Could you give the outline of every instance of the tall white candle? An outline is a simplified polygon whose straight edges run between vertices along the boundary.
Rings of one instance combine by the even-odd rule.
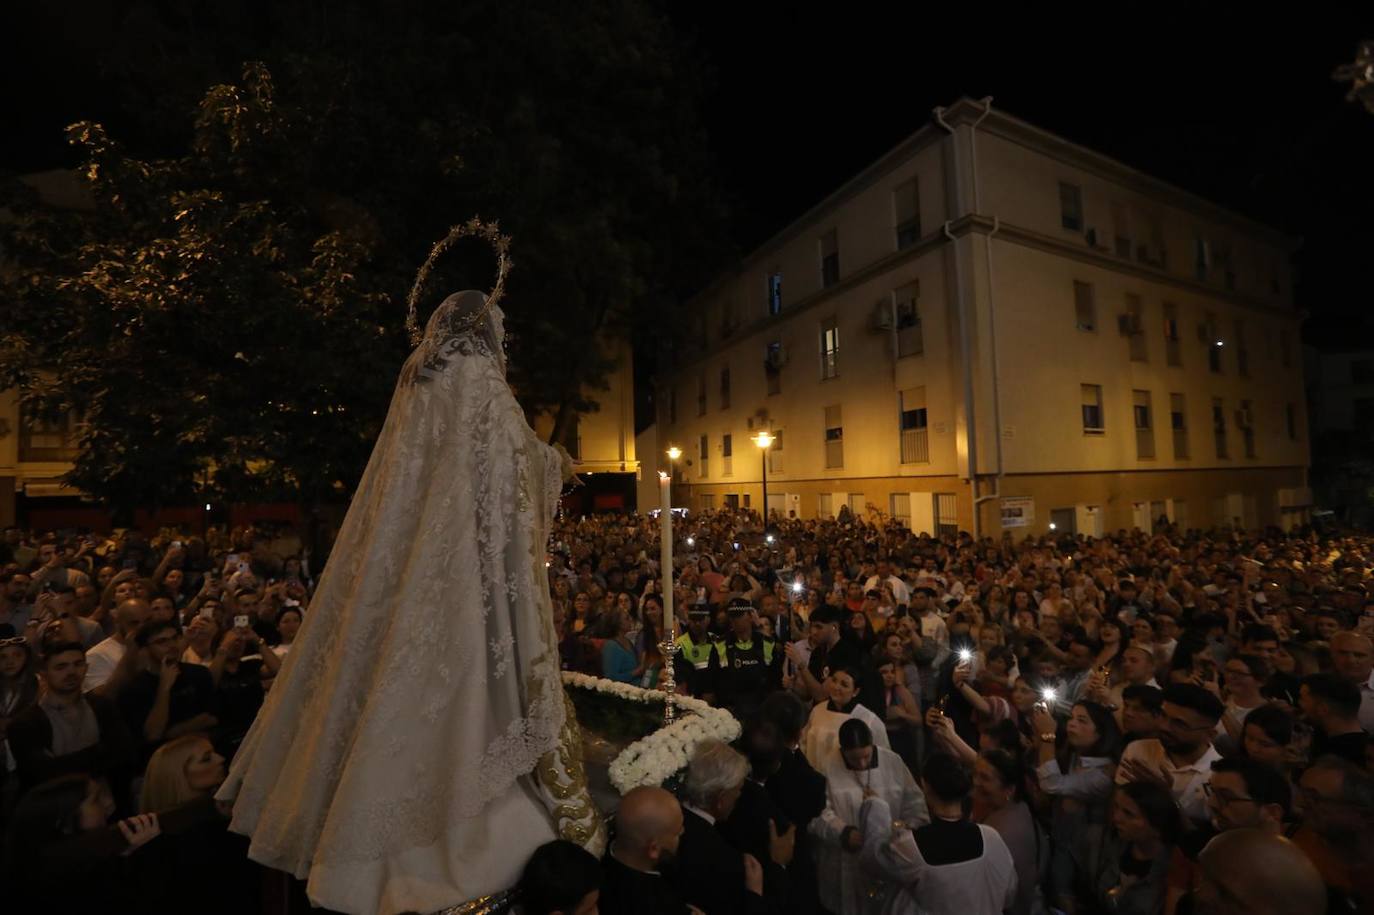
[[[660,521],[661,555],[660,559],[662,578],[661,591],[663,599],[664,618],[663,623],[663,638],[675,642],[676,634],[674,607],[672,550],[673,546],[671,499],[671,478],[668,473],[660,472],[660,492],[661,500]]]

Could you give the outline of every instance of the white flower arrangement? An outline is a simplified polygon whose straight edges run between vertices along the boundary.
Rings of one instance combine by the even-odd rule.
[[[611,783],[622,795],[638,786],[659,786],[686,766],[697,745],[702,741],[714,738],[730,743],[741,735],[741,725],[728,711],[716,708],[701,700],[685,696],[673,696],[674,705],[684,714],[670,726],[662,728],[630,745],[615,758],[607,769]],[[598,692],[628,701],[645,702],[666,702],[669,697],[665,691],[647,689],[574,672],[563,672],[563,681],[566,686]]]

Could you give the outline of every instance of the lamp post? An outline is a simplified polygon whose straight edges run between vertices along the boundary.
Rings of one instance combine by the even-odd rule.
[[[762,485],[762,496],[763,502],[761,515],[763,519],[765,532],[767,531],[768,521],[767,480],[767,459],[768,449],[775,440],[768,430],[761,430],[751,440],[761,449]]]

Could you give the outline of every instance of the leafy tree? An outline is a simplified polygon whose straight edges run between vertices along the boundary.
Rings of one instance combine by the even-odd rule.
[[[92,122],[70,128],[96,208],[89,214],[50,211],[8,188],[15,221],[6,228],[0,382],[19,386],[27,409],[46,414],[73,410],[85,418],[72,483],[123,510],[200,499],[298,498],[307,503],[348,495],[362,470],[404,356],[403,303],[416,265],[447,226],[475,214],[498,218],[515,241],[508,299],[513,382],[527,411],[555,416],[554,438],[565,436],[613,365],[603,341],[616,335],[671,331],[678,317],[673,304],[719,254],[721,209],[706,176],[702,140],[693,115],[697,85],[660,13],[639,0],[594,5],[473,3],[439,11],[351,2],[294,8],[237,81],[213,86],[199,101],[189,134],[169,125],[161,105],[155,130],[128,124],[143,146],[174,147],[170,155],[135,154]],[[202,28],[179,65],[176,52],[157,56],[158,73],[214,71],[216,59],[244,49],[248,38],[229,28],[210,52]],[[429,307],[454,288],[490,286],[491,265],[475,250],[454,258],[425,299]],[[142,83],[136,57],[118,77],[135,92]]]

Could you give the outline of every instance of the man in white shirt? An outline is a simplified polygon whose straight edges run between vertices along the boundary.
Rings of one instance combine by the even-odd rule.
[[[83,683],[83,692],[89,692],[104,685],[110,678],[119,664],[139,627],[148,619],[150,605],[139,599],[131,599],[123,602],[114,609],[112,618],[115,624],[115,633],[89,649],[86,654],[87,670]]]
[[[1204,788],[1210,777],[1212,763],[1221,758],[1211,742],[1223,710],[1221,700],[1204,688],[1193,684],[1173,684],[1164,690],[1159,738],[1137,740],[1128,745],[1123,754],[1116,778],[1118,785],[1133,781],[1152,780],[1169,786],[1184,815],[1198,825],[1207,824],[1209,815]]]
[[[869,578],[864,587],[865,592],[879,589],[884,581],[892,587],[894,601],[899,605],[910,605],[910,593],[908,587],[904,581],[892,573],[891,565],[887,559],[879,559],[876,565],[876,574]]]
[[[1366,732],[1374,734],[1374,644],[1365,636],[1352,631],[1342,631],[1333,636],[1330,642],[1330,648],[1335,671],[1343,678],[1353,683],[1359,688],[1361,695],[1359,714],[1360,725]]]

